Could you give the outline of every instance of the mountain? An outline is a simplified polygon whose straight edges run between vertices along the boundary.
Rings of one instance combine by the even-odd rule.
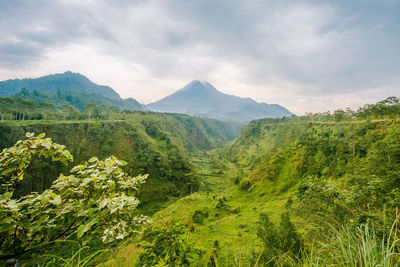
[[[208,82],[201,82],[196,79],[178,91],[156,102],[146,105],[151,110],[161,112],[180,113],[203,117],[227,120],[246,121],[263,118],[269,118],[288,117],[294,115],[289,111],[280,105],[274,104],[259,103],[250,98],[242,98],[235,96],[225,94],[219,91]]]
[[[78,73],[75,73],[69,71],[59,74],[53,74],[37,78],[32,78],[8,80],[0,82],[0,97],[6,97],[14,94],[18,92],[23,88],[26,88],[30,93],[35,89],[48,94],[55,94],[58,92],[65,93],[69,92],[76,93],[92,93],[101,95],[111,99],[120,99],[120,96],[113,89],[108,86],[98,85],[89,80],[88,78]]]
[[[26,99],[39,103],[50,103],[59,106],[64,104],[68,104],[78,109],[83,110],[88,103],[94,103],[98,105],[115,106],[121,110],[146,110],[145,106],[139,103],[134,98],[122,99],[111,87],[95,84],[86,77],[78,73],[67,72],[60,74],[53,74],[37,78],[18,79],[2,81],[0,83],[0,97],[9,97]]]

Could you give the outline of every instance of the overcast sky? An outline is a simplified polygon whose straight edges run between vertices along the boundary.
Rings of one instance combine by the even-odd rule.
[[[400,0],[333,0],[329,1],[243,0],[164,0],[152,1],[106,0],[102,1],[64,0],[16,0],[12,1],[0,0],[0,80],[40,76],[69,70],[83,74],[96,83],[109,85],[123,97],[132,97],[143,103],[155,101],[179,89],[194,79],[207,80],[222,92],[243,97],[250,97],[259,102],[278,103],[298,114],[350,107],[355,108],[366,103],[373,103],[392,95],[400,96]]]

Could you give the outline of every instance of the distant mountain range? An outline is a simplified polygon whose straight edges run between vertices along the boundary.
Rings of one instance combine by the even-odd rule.
[[[259,103],[250,98],[241,98],[236,96],[225,94],[219,91],[208,82],[201,82],[196,79],[178,91],[156,102],[146,105],[151,110],[161,112],[181,113],[186,114],[203,117],[226,120],[249,121],[255,119],[268,118],[288,117],[294,115],[289,111],[280,105],[274,104]]]
[[[21,98],[37,102],[45,102],[57,105],[69,104],[80,110],[84,109],[86,104],[90,103],[94,103],[98,105],[115,106],[121,110],[146,110],[145,106],[139,103],[134,98],[123,99],[110,87],[95,84],[86,77],[78,73],[68,71],[60,74],[54,74],[36,78],[19,79],[0,81],[0,97],[12,97]]]
[[[247,121],[263,118],[269,118],[288,117],[294,115],[281,105],[273,104],[259,103],[250,98],[241,98],[236,96],[225,94],[219,91],[208,82],[193,81],[178,91],[156,102],[146,105],[140,104],[134,98],[123,99],[110,87],[95,84],[86,77],[80,74],[68,71],[61,74],[54,74],[36,78],[19,79],[0,81],[0,97],[7,97],[22,98],[37,102],[45,102],[57,105],[69,104],[79,109],[84,109],[85,105],[91,102],[98,105],[115,106],[121,110],[149,110],[158,112],[175,113],[179,113],[202,117],[224,120]]]

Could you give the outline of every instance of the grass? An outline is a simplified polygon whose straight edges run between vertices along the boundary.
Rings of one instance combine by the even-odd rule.
[[[399,241],[398,234],[397,223],[394,223],[393,226],[388,234],[384,233],[382,237],[379,236],[373,225],[368,224],[355,228],[357,229],[346,228],[341,232],[336,232],[336,245],[338,253],[337,261],[348,266],[362,266],[366,267],[387,266],[399,266],[400,263],[399,258],[399,254],[395,251]]]

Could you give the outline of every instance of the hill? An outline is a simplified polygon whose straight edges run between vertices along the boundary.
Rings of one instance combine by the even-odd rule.
[[[55,94],[58,92],[64,93],[68,92],[81,93],[92,93],[102,95],[111,99],[120,99],[120,97],[111,87],[95,84],[86,77],[78,73],[74,73],[70,71],[64,73],[47,75],[42,77],[36,78],[17,79],[2,81],[0,83],[0,96],[3,97],[10,96],[18,92],[23,88],[24,88],[31,92],[35,89],[48,94]]]
[[[208,82],[202,82],[195,80],[190,83],[178,91],[158,101],[147,105],[150,110],[161,112],[168,112],[188,114],[195,116],[212,118],[217,119],[243,121],[249,121],[254,119],[267,118],[289,117],[293,115],[290,111],[280,105],[274,104],[259,103],[249,98],[242,98],[235,96],[225,94],[219,91]]]

